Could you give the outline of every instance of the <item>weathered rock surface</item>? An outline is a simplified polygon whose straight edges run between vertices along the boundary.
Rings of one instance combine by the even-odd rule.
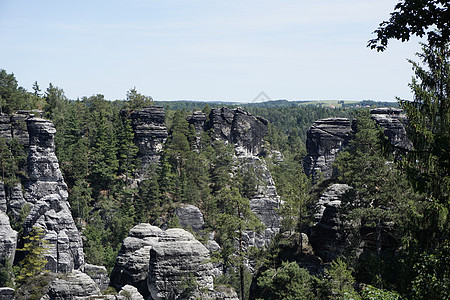
[[[115,266],[111,274],[111,285],[117,289],[119,289],[128,284],[136,287],[142,295],[146,298],[150,295],[150,293],[147,287],[147,279],[149,268],[150,254],[150,250],[154,245],[158,243],[159,237],[165,233],[159,228],[146,223],[142,223],[133,227],[130,231],[128,237],[124,240],[116,260]]]
[[[47,120],[38,118],[28,118],[27,123],[30,140],[30,149],[27,163],[29,180],[24,197],[25,201],[30,205],[31,210],[26,219],[24,225],[25,233],[35,226],[43,228],[45,233],[44,238],[49,244],[49,251],[46,257],[48,261],[46,267],[49,271],[66,273],[84,266],[84,258],[82,240],[73,220],[67,199],[68,195],[67,186],[64,181],[54,150],[54,135],[56,131],[53,123]]]
[[[263,138],[267,130],[268,121],[262,118],[254,116],[241,108],[232,109],[224,107],[217,109],[212,109],[209,116],[209,120],[205,125],[205,130],[212,130],[215,138],[234,144],[238,156],[255,155],[259,155],[263,149]]]
[[[332,165],[339,151],[346,147],[351,137],[352,127],[351,120],[344,118],[329,118],[316,121],[308,131],[306,144],[307,154],[305,157],[303,162],[304,170],[307,175],[312,177],[313,181],[317,181],[321,175],[325,179],[331,178],[334,174]]]
[[[213,290],[213,267],[209,261],[209,251],[188,232],[182,229],[174,228],[166,230],[164,235],[159,238],[159,242],[150,250],[150,260],[148,280],[148,287],[151,293],[152,298],[156,300],[165,299],[176,298],[185,292],[183,286],[191,275],[198,286],[197,289]]]
[[[9,115],[5,114],[0,114],[0,137],[5,139],[10,140],[12,136],[11,127],[11,119]]]
[[[108,272],[104,266],[100,266],[89,264],[85,264],[84,269],[84,273],[91,277],[97,285],[101,291],[105,291],[108,288],[110,280],[108,276]]]
[[[5,214],[7,211],[7,202],[5,190],[4,184],[1,180],[0,183],[0,211],[4,212]]]
[[[254,246],[261,247],[268,246],[273,238],[280,230],[281,225],[280,218],[278,211],[280,204],[280,198],[277,194],[274,181],[264,161],[256,157],[245,157],[240,158],[241,166],[253,175],[257,182],[256,187],[256,191],[254,195],[250,200],[251,211],[259,218],[266,228],[262,233],[257,233],[249,231],[245,233],[244,238],[245,243],[249,246]]]
[[[0,211],[0,260],[4,262],[9,259],[11,263],[14,259],[17,243],[17,232],[11,228],[9,218],[4,211]]]
[[[188,204],[187,205],[183,205],[176,209],[176,214],[179,220],[180,226],[185,229],[191,229],[196,232],[198,232],[202,230],[204,226],[204,220],[203,215],[198,207]]]
[[[119,297],[117,298],[123,297],[123,299],[142,300],[144,300],[144,298],[139,292],[136,287],[129,285],[125,285],[118,294]]]
[[[407,151],[412,149],[412,142],[408,139],[405,127],[406,120],[406,116],[403,114],[401,109],[393,108],[377,108],[370,111],[372,118],[384,129],[384,133],[388,138],[395,151],[396,150]]]
[[[186,119],[189,124],[194,126],[195,129],[197,133],[201,133],[204,129],[206,120],[206,114],[200,111],[196,111],[191,115],[186,118]]]
[[[180,296],[184,291],[182,285],[189,279],[194,279],[200,289],[212,290],[214,269],[209,261],[209,251],[187,231],[177,228],[164,231],[150,224],[142,223],[131,229],[129,235],[124,241],[116,261],[116,264],[111,276],[111,285],[119,289],[128,284],[136,287],[141,295],[147,299],[150,295],[154,299],[184,299]]]
[[[324,261],[330,261],[334,259],[344,252],[349,244],[351,237],[345,230],[351,225],[345,223],[345,218],[340,209],[343,198],[352,188],[345,184],[333,184],[325,190],[325,191],[321,196],[316,207],[318,212],[314,215],[316,224],[311,229],[311,233],[310,240],[316,254],[321,257]]]
[[[168,135],[165,123],[165,112],[163,107],[159,106],[150,106],[137,111],[132,112],[130,116],[135,136],[134,140],[139,149],[138,156],[141,160],[143,173],[147,170],[150,165],[158,162],[163,145]]]
[[[7,203],[7,212],[11,214],[11,216],[17,220],[19,217],[22,211],[27,209],[27,202],[25,201],[22,189],[22,185],[19,183],[17,184],[11,188],[5,188]]]
[[[49,300],[57,300],[78,299],[86,297],[91,297],[101,295],[101,291],[100,290],[92,278],[91,278],[86,274],[76,270],[71,273],[68,273],[62,276],[56,276],[54,280],[50,284],[47,294],[42,299]]]
[[[12,300],[14,299],[14,295],[15,291],[13,288],[5,287],[0,287],[0,300]]]

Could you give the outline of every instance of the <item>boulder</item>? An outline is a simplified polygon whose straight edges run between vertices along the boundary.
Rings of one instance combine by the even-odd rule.
[[[0,264],[6,262],[6,260],[10,260],[10,263],[12,263],[14,259],[17,243],[17,232],[11,228],[9,218],[4,211],[0,211]]]
[[[194,232],[198,232],[202,230],[204,226],[204,220],[203,215],[198,207],[188,204],[187,205],[183,205],[176,209],[176,214],[179,220],[180,226],[185,229],[190,229],[194,231]]]
[[[56,131],[52,122],[41,118],[27,118],[27,124],[30,143],[27,163],[29,180],[25,188],[24,200],[31,209],[24,222],[24,230],[25,234],[36,225],[44,229],[44,240],[48,241],[49,250],[46,256],[47,262],[46,269],[59,273],[68,273],[83,267],[84,263],[83,245],[80,235],[72,217],[67,199],[68,195],[67,185],[64,181],[54,150],[54,135]],[[10,206],[16,215],[18,206],[11,199]]]
[[[347,146],[351,137],[352,129],[352,124],[350,120],[345,118],[327,118],[315,122],[308,131],[306,145],[307,154],[305,157],[303,162],[304,170],[307,175],[312,177],[313,181],[317,181],[322,176],[323,179],[328,179],[332,177],[335,172],[332,167],[332,164],[336,158],[338,153]]]
[[[101,295],[101,291],[100,290],[92,278],[91,278],[86,274],[76,270],[71,273],[66,274],[61,276],[56,276],[54,280],[50,283],[45,299],[52,300],[82,299],[85,297],[91,297]]]

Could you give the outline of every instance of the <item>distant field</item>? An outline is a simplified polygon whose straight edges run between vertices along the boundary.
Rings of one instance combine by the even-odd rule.
[[[299,106],[304,106],[309,105],[323,107],[340,107],[344,106],[355,105],[361,103],[361,101],[357,101],[337,100],[314,100],[312,101],[295,101],[296,104],[297,102]]]

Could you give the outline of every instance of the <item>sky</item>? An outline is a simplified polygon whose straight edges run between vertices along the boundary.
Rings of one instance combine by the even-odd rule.
[[[417,39],[405,43],[391,41],[386,52],[380,53],[366,47],[379,23],[388,19],[398,0],[280,0],[276,1],[224,0],[129,0],[125,1],[107,0],[72,1],[50,0],[0,0],[0,68],[14,74],[20,85],[29,91],[36,80],[43,91],[50,83],[62,89],[70,100],[101,93],[109,100],[125,99],[127,91],[134,87],[139,93],[161,100],[229,101],[253,102],[262,91],[271,99],[304,100],[361,100],[394,101],[396,97],[412,99],[409,84],[414,73],[406,59],[415,59],[415,53],[421,50]]]

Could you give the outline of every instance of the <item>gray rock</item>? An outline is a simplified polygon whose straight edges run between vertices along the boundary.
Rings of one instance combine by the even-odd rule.
[[[316,206],[318,212],[314,215],[316,224],[311,229],[311,235],[310,240],[316,254],[321,257],[324,261],[331,261],[346,251],[350,243],[351,235],[345,231],[350,228],[350,224],[345,222],[345,216],[340,209],[343,198],[352,188],[345,184],[333,184],[322,194]]]
[[[62,276],[57,276],[50,284],[48,291],[46,295],[48,300],[84,299],[84,297],[88,297],[102,295],[100,290],[92,278],[91,278],[86,274],[76,270],[71,273],[68,273]]]
[[[0,183],[0,211],[4,212],[5,214],[7,211],[7,202],[5,190],[4,184],[1,180]]]
[[[45,233],[43,238],[48,241],[49,249],[46,257],[48,262],[46,268],[51,271],[59,273],[67,273],[84,266],[84,258],[82,240],[73,220],[67,199],[68,195],[67,186],[60,171],[58,161],[54,151],[54,135],[56,131],[53,123],[47,120],[38,118],[28,118],[27,125],[30,139],[29,152],[27,163],[29,179],[24,197],[25,201],[31,206],[31,210],[25,220],[24,226],[25,234],[35,226],[43,228]],[[10,201],[11,210],[15,210],[17,215],[17,205]]]
[[[159,106],[150,106],[137,111],[132,112],[130,115],[132,121],[132,125],[135,136],[134,141],[139,149],[138,156],[140,159],[142,164],[142,168],[141,172],[145,174],[145,171],[153,164],[158,162],[163,145],[168,135],[165,123],[165,112],[163,107]]]
[[[231,143],[235,145],[238,156],[259,155],[263,149],[263,138],[267,130],[268,121],[262,118],[254,116],[241,108],[232,109],[224,107],[217,109],[212,109],[209,116],[209,120],[205,125],[205,131],[211,130],[215,138]]]
[[[15,186],[11,188],[7,188],[5,187],[7,202],[7,212],[11,214],[12,218],[16,220],[18,220],[21,213],[22,212],[28,208],[29,209],[28,205],[24,198],[22,189],[22,185],[20,183],[15,185]]]
[[[351,137],[352,129],[352,125],[350,120],[345,118],[329,118],[316,121],[308,131],[306,144],[307,156],[305,156],[303,163],[305,173],[312,177],[313,181],[317,181],[322,175],[324,180],[331,178],[335,173],[332,167],[332,165],[338,153],[347,146]]]
[[[391,108],[378,108],[370,111],[372,118],[384,129],[384,133],[387,137],[394,148],[394,150],[407,151],[412,150],[412,142],[408,139],[407,134],[405,127],[405,123],[407,122],[406,116],[403,114],[401,109]]]
[[[5,287],[0,287],[0,300],[11,300],[15,299],[14,294],[15,294],[15,290],[13,288]]]
[[[97,285],[101,291],[105,291],[108,288],[110,280],[108,276],[108,272],[104,266],[100,266],[89,264],[86,263],[84,267],[84,273],[85,273],[91,277]]]
[[[187,231],[177,228],[166,230],[164,235],[159,238],[159,242],[150,249],[150,261],[148,279],[148,288],[154,300],[169,299],[176,299],[185,292],[183,285],[188,283],[191,279],[195,284],[195,290],[200,290],[204,289],[213,290],[213,269],[212,265],[209,261],[209,251]]]
[[[142,223],[133,227],[130,231],[128,236],[124,241],[116,259],[115,266],[111,274],[111,285],[117,289],[119,289],[128,284],[136,287],[146,299],[150,294],[147,287],[147,278],[149,269],[150,253],[151,248],[158,243],[159,237],[165,233],[159,228],[146,223]]]
[[[0,263],[8,260],[12,263],[14,259],[17,243],[17,232],[11,228],[9,218],[3,211],[0,211]]]
[[[197,134],[201,133],[204,129],[206,118],[206,114],[200,111],[196,111],[191,115],[186,118],[186,119],[189,124],[194,126],[195,130],[196,130]]]
[[[0,116],[0,136],[1,138],[5,138],[6,140],[10,140],[12,136],[11,123],[10,116],[6,114],[1,113]]]
[[[122,297],[125,299],[140,300],[144,300],[144,298],[138,291],[134,286],[129,285],[125,285],[118,294],[119,297],[118,298]]]
[[[191,229],[196,232],[198,232],[202,230],[204,226],[204,220],[203,215],[198,207],[188,204],[187,205],[183,205],[176,209],[176,214],[179,220],[180,226],[185,229]]]

